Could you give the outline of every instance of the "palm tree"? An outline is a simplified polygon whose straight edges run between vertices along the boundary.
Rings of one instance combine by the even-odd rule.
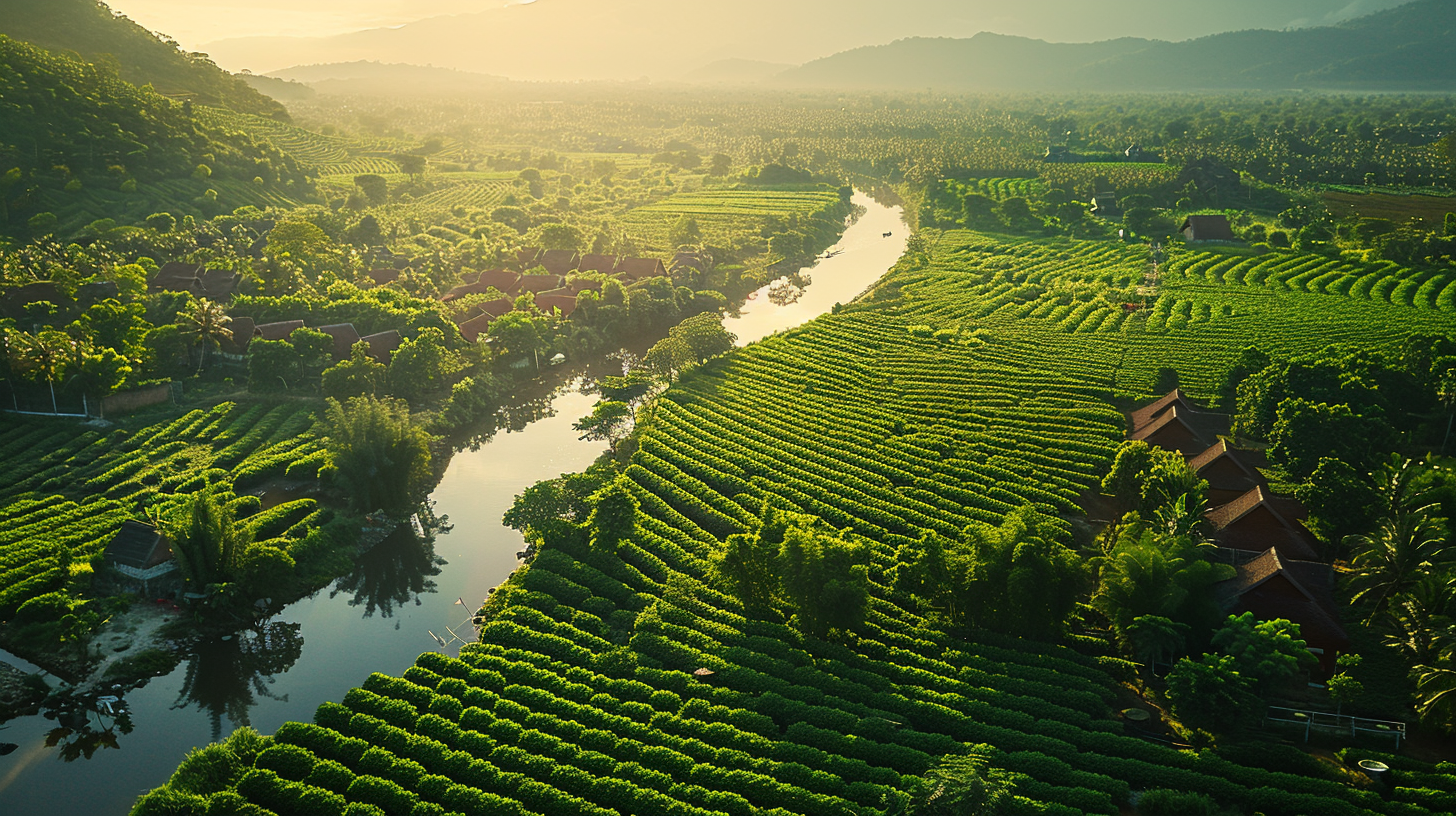
[[[179,315],[183,323],[183,333],[193,338],[194,345],[201,345],[203,349],[198,369],[199,374],[208,360],[210,351],[220,346],[221,342],[233,339],[233,331],[229,327],[232,321],[222,306],[206,298],[200,298],[190,304],[188,308]]]
[[[1374,601],[1370,621],[1395,598],[1415,586],[1424,576],[1456,560],[1456,548],[1447,548],[1444,520],[1433,517],[1433,505],[1399,513],[1382,521],[1372,534],[1346,537],[1346,542],[1356,553],[1351,563],[1355,573],[1352,583],[1356,590],[1351,600],[1354,604],[1367,599]]]
[[[1450,724],[1456,717],[1456,669],[1451,666],[1448,656],[1435,665],[1417,665],[1411,670],[1417,686],[1416,708],[1422,719],[1439,721],[1443,724]]]
[[[1127,628],[1127,639],[1132,648],[1134,657],[1147,665],[1155,674],[1157,662],[1171,664],[1174,657],[1184,649],[1186,636],[1190,628],[1187,624],[1177,623],[1165,617],[1153,615],[1144,615],[1136,618]]]
[[[1450,638],[1454,634],[1452,613],[1456,611],[1456,583],[1427,574],[1408,592],[1391,603],[1388,608],[1388,621],[1392,631],[1385,636],[1385,643],[1401,651],[1412,665],[1430,663],[1451,644]]]

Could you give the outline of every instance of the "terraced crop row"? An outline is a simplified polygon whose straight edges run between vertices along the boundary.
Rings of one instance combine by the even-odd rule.
[[[951,635],[893,601],[887,587],[897,545],[932,530],[953,536],[970,521],[994,522],[1024,503],[1065,515],[1102,474],[1124,428],[1112,394],[1145,389],[1157,367],[1170,364],[1197,375],[1196,392],[1248,341],[1264,341],[1271,352],[1303,350],[1341,339],[1380,349],[1411,329],[1456,329],[1456,318],[1441,312],[1343,296],[1201,281],[1167,289],[1145,314],[1100,316],[1087,296],[1142,279],[1137,251],[1106,244],[1004,242],[956,232],[938,238],[924,263],[903,262],[864,300],[690,374],[658,399],[620,481],[640,502],[634,533],[615,553],[595,550],[583,538],[552,541],[500,596],[480,639],[456,659],[427,653],[399,679],[378,675],[316,713],[314,724],[286,724],[228,792],[206,794],[218,808],[239,798],[274,813],[622,814],[883,814],[901,812],[913,784],[939,757],[982,743],[1017,782],[1013,814],[1119,813],[1134,789],[1167,788],[1204,793],[1231,807],[1273,815],[1379,813],[1411,816],[1445,809],[1442,790],[1390,801],[1330,781],[1236,765],[1213,751],[1179,752],[1124,735],[1113,713],[1118,693],[1098,658],[985,633]],[[867,545],[873,600],[850,645],[806,637],[780,620],[756,617],[713,587],[709,564],[728,535],[755,527],[765,501],[816,515],[863,538]]]
[[[315,475],[324,462],[321,444],[312,433],[312,411],[289,404],[241,406],[226,402],[208,411],[195,410],[170,422],[131,433],[120,430],[105,433],[47,420],[15,420],[0,432],[0,460],[6,464],[0,482],[0,598],[0,610],[10,611],[30,597],[52,591],[65,581],[70,563],[83,564],[101,552],[125,519],[144,519],[146,508],[209,485],[224,485],[234,489],[286,474],[305,478]],[[300,521],[304,514],[294,513],[278,519],[266,531],[286,520],[279,535]]]

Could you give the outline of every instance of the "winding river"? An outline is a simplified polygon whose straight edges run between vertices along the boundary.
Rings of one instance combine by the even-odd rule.
[[[320,702],[340,699],[374,670],[399,675],[425,650],[456,651],[472,634],[467,620],[481,599],[516,568],[521,536],[500,522],[516,495],[538,481],[587,468],[605,449],[604,444],[580,441],[571,424],[589,412],[596,398],[582,391],[592,371],[578,371],[570,383],[508,409],[508,427],[473,449],[457,452],[431,498],[450,526],[437,534],[432,552],[407,531],[391,537],[358,559],[355,572],[314,595],[293,604],[256,629],[192,646],[177,669],[128,694],[130,728],[98,714],[56,744],[47,743],[58,722],[38,716],[19,718],[0,727],[0,743],[18,743],[19,749],[0,759],[0,812],[76,816],[124,816],[138,795],[164,782],[188,750],[225,736],[242,723],[269,734],[288,720],[310,720]],[[853,202],[864,209],[828,256],[802,272],[811,280],[792,303],[769,295],[774,283],[757,292],[725,323],[743,345],[806,322],[855,297],[884,274],[902,254],[909,234],[900,211],[857,192]]]

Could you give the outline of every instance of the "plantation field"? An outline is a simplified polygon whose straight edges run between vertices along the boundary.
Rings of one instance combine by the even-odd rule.
[[[1044,165],[1040,172],[1040,178],[1046,185],[1062,187],[1069,184],[1077,195],[1084,198],[1106,190],[1099,190],[1099,181],[1105,182],[1120,196],[1132,194],[1151,194],[1169,189],[1177,178],[1177,171],[1169,165],[1158,163],[1115,162],[1111,163],[1049,163]]]
[[[216,211],[231,211],[244,206],[293,208],[302,203],[306,195],[293,196],[276,186],[259,185],[244,181],[216,178],[204,180],[185,178],[139,184],[137,192],[131,193],[95,187],[86,187],[79,191],[48,190],[43,193],[44,206],[58,217],[58,228],[62,233],[78,232],[87,225],[104,218],[130,217],[139,221],[157,211],[167,211],[178,217],[189,215],[205,217],[204,206]],[[204,204],[201,197],[210,189],[218,192],[217,202]]]
[[[955,182],[958,188],[955,193],[962,197],[969,193],[980,194],[999,201],[1015,197],[1027,198],[1034,195],[1043,189],[1043,184],[1039,179],[1029,178],[975,178]]]
[[[668,231],[684,215],[697,221],[706,242],[724,245],[731,236],[755,231],[770,218],[822,219],[840,203],[835,190],[784,191],[747,188],[730,190],[704,190],[676,193],[662,200],[635,208],[622,219],[622,228],[658,248],[666,248]]]
[[[1339,218],[1355,215],[1365,218],[1384,218],[1402,225],[1413,219],[1421,219],[1429,225],[1440,225],[1446,213],[1456,212],[1456,197],[1421,195],[1394,195],[1375,193],[1358,193],[1339,190],[1325,191],[1322,196],[1332,215]]]
[[[147,512],[212,484],[238,490],[274,476],[313,477],[325,461],[321,444],[312,432],[314,419],[311,410],[288,404],[273,406],[223,403],[207,411],[195,410],[172,421],[130,432],[86,430],[68,422],[11,419],[0,436],[0,461],[6,463],[0,486],[0,614],[8,615],[27,599],[61,588],[73,575],[88,579],[91,559],[98,555],[126,519],[144,520]],[[307,527],[319,524],[320,512],[298,512],[279,528],[274,518],[265,531],[300,538]],[[256,509],[256,498],[243,510]]]
[[[1330,780],[1237,765],[1213,751],[1177,751],[1122,734],[1112,660],[985,633],[947,633],[894,601],[887,586],[897,547],[931,529],[951,536],[970,521],[995,522],[1023,503],[1066,514],[1105,471],[1125,428],[1113,396],[1147,391],[1156,367],[1177,366],[1195,394],[1208,394],[1215,375],[1250,341],[1275,354],[1311,350],[1337,340],[1379,350],[1411,331],[1456,329],[1456,313],[1405,292],[1429,282],[1401,270],[1320,270],[1325,258],[1277,255],[1251,259],[1187,252],[1151,311],[1130,317],[1120,308],[1121,288],[1142,282],[1144,258],[1136,247],[1066,241],[1023,241],[959,232],[925,236],[926,254],[908,256],[864,300],[687,375],[659,398],[640,430],[640,445],[620,478],[641,504],[631,539],[612,555],[570,538],[545,548],[494,604],[480,644],[465,647],[458,659],[427,653],[399,679],[376,674],[337,703],[321,705],[312,724],[289,723],[219,791],[196,783],[228,748],[189,758],[166,795],[237,812],[239,797],[274,813],[550,814],[813,815],[902,813],[914,776],[972,744],[992,745],[992,763],[1015,775],[1013,814],[1117,814],[1132,790],[1165,788],[1209,794],[1225,806],[1272,815],[1381,813],[1405,816],[1448,811],[1456,779],[1433,771],[1389,801]],[[866,537],[870,550],[871,610],[848,644],[815,640],[781,623],[750,616],[737,600],[711,589],[710,562],[727,536],[753,528],[765,502],[810,513]],[[1355,279],[1349,288],[1309,285],[1336,271]],[[1396,283],[1355,287],[1376,273]],[[1208,272],[1223,262],[1238,275]]]

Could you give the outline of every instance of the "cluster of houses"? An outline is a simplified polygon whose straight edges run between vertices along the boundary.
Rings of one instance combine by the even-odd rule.
[[[227,302],[236,290],[241,280],[240,276],[230,270],[216,269],[205,269],[203,265],[178,262],[170,262],[163,265],[148,284],[148,293],[156,293],[164,291],[189,293],[198,298],[207,298],[216,302]]]
[[[329,335],[333,340],[332,355],[336,361],[348,358],[354,345],[360,342],[367,343],[369,356],[382,364],[388,364],[393,352],[399,348],[402,339],[398,331],[392,330],[362,336],[351,323],[343,323],[309,327]],[[289,339],[294,332],[306,326],[305,320],[296,320],[257,324],[249,317],[234,317],[230,325],[233,335],[231,340],[222,344],[220,352],[234,358],[240,358],[247,353],[248,347],[253,340],[277,341]]]
[[[1258,620],[1286,619],[1300,625],[1302,636],[1326,673],[1334,673],[1336,654],[1349,648],[1350,641],[1342,625],[1333,593],[1334,579],[1333,567],[1318,560],[1318,542],[1301,522],[1309,516],[1300,501],[1274,494],[1259,469],[1264,463],[1260,452],[1235,449],[1222,439],[1230,430],[1230,416],[1202,409],[1177,389],[1150,405],[1131,412],[1129,438],[1182,454],[1199,477],[1208,482],[1207,500],[1210,508],[1205,514],[1220,559],[1235,566],[1236,575],[1214,587],[1220,605],[1230,614],[1252,613]]]
[[[603,254],[580,254],[573,250],[543,250],[532,247],[518,250],[509,267],[464,274],[461,284],[442,295],[442,302],[452,302],[468,295],[498,293],[503,297],[470,307],[455,319],[463,336],[472,343],[485,333],[493,321],[513,310],[515,299],[526,293],[532,294],[536,306],[544,312],[558,311],[565,318],[575,311],[579,292],[586,290],[601,291],[605,278],[615,278],[625,284],[656,277],[669,276],[669,266],[659,259],[627,257]],[[689,268],[702,272],[706,264],[702,257],[693,253],[680,253],[674,258],[671,269],[676,270]]]

